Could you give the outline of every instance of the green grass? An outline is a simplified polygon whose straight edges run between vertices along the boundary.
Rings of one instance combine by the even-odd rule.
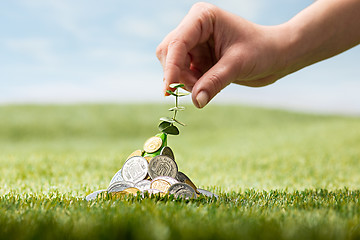
[[[121,201],[105,201],[87,202],[82,199],[93,191],[106,188],[113,175],[122,165],[129,154],[142,146],[146,139],[156,134],[159,117],[169,115],[165,105],[91,105],[51,106],[0,106],[0,238],[13,239],[87,239],[91,238],[110,239],[189,239],[360,239],[360,163],[360,119],[355,117],[325,116],[237,106],[210,106],[202,110],[197,110],[191,106],[179,114],[179,120],[186,122],[188,126],[180,128],[180,136],[170,136],[168,143],[173,150],[180,170],[186,173],[199,187],[207,189],[221,195],[219,200],[202,198],[190,201],[175,201],[171,199],[147,199],[131,198]]]

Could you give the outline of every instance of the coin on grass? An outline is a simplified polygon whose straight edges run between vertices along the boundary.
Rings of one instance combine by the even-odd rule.
[[[144,150],[148,153],[153,153],[159,150],[162,145],[163,142],[161,138],[155,136],[150,138],[145,142],[144,146]]]
[[[135,151],[129,155],[127,159],[128,159],[134,156],[142,156],[143,154],[143,150],[137,150]]]
[[[160,155],[164,155],[169,157],[174,160],[175,160],[174,154],[170,147],[166,146],[164,147],[163,147],[160,153]]]
[[[130,188],[125,189],[121,192],[124,192],[128,194],[126,195],[132,195],[136,196],[139,191],[139,193],[141,192],[138,188],[132,187]]]
[[[96,199],[99,194],[106,191],[106,189],[101,189],[103,190],[98,190],[86,196],[86,201],[88,201]]]
[[[186,199],[193,198],[197,198],[196,192],[195,191],[190,185],[183,183],[175,183],[177,184],[173,184],[168,190],[168,191],[170,195],[174,195],[177,198],[182,198]]]
[[[183,172],[179,171],[178,172],[175,178],[177,180],[180,182],[185,183],[185,180],[188,178]]]
[[[175,178],[178,171],[178,168],[176,162],[168,156],[159,155],[153,158],[152,158],[149,164],[149,168],[148,171],[151,178],[154,179],[159,176],[169,176],[173,178]]]
[[[134,183],[126,181],[122,181],[118,182],[115,182],[110,185],[107,190],[109,193],[112,192],[118,192],[122,191],[127,188],[134,187]]]
[[[122,169],[120,169],[113,177],[110,182],[109,185],[109,186],[113,183],[115,182],[124,181],[123,177],[122,176]]]
[[[179,171],[176,176],[175,179],[176,179],[180,182],[185,183],[189,185],[194,189],[197,194],[199,194],[199,193],[196,186],[195,185],[187,175],[182,172]]]
[[[150,184],[151,189],[156,189],[165,193],[168,192],[169,187],[170,189],[171,184],[169,182],[162,179],[159,179],[151,181],[151,186]]]
[[[151,181],[149,180],[142,180],[138,182],[135,185],[135,187],[139,189],[140,191],[144,191],[150,189]]]
[[[125,181],[136,182],[143,180],[146,176],[148,171],[148,163],[146,159],[140,156],[136,156],[129,158],[124,164],[122,170],[122,176]]]
[[[219,197],[219,196],[209,191],[202,189],[197,189],[200,193],[201,194],[211,198],[214,197],[218,199]]]
[[[127,194],[128,196],[128,193],[123,191],[118,191],[120,192],[113,192],[109,193],[110,198],[113,199],[117,199],[121,198],[120,199],[126,196]]]

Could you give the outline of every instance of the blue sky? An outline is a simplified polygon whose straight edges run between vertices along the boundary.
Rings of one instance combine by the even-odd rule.
[[[1,86],[0,103],[55,103],[90,102],[167,102],[162,95],[162,69],[155,55],[156,47],[167,33],[175,28],[190,8],[197,1],[156,1],[74,0],[16,0],[0,2],[0,82]],[[288,76],[271,86],[254,89],[242,86],[232,85],[220,93],[211,104],[220,103],[247,104],[295,109],[309,111],[360,114],[360,87],[359,72],[360,48],[357,47],[336,57],[314,65]],[[272,25],[286,21],[313,2],[309,0],[221,0],[209,2],[259,24]]]

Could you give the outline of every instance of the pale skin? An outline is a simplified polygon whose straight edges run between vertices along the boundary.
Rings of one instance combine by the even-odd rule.
[[[255,24],[208,3],[198,3],[193,6],[177,28],[167,35],[158,47],[156,54],[163,67],[164,73],[164,91],[169,90],[169,84],[179,82],[185,84],[185,89],[191,91],[194,105],[199,108],[205,107],[214,96],[231,83],[253,87],[259,87],[268,85],[287,75],[305,67],[338,54],[360,43],[360,0],[318,0],[287,22],[276,26],[263,26]]]

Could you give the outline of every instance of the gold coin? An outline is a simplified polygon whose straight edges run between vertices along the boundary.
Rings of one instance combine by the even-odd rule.
[[[156,189],[166,193],[170,187],[171,185],[170,183],[164,180],[160,179],[157,180],[153,181],[152,180],[150,187],[152,189]]]
[[[140,190],[138,188],[132,187],[131,188],[127,188],[122,191],[123,192],[125,192],[127,194],[132,194],[132,195],[136,196],[139,191],[140,193]]]
[[[161,138],[155,136],[150,138],[145,142],[144,146],[144,150],[148,153],[153,153],[157,151],[161,148],[163,142]]]
[[[134,156],[142,156],[143,155],[143,151],[141,150],[137,150],[135,151],[129,155],[127,159],[128,159]]]
[[[111,198],[114,199],[118,199],[123,197],[127,195],[127,193],[123,191],[118,191],[120,192],[113,192],[109,193]]]

